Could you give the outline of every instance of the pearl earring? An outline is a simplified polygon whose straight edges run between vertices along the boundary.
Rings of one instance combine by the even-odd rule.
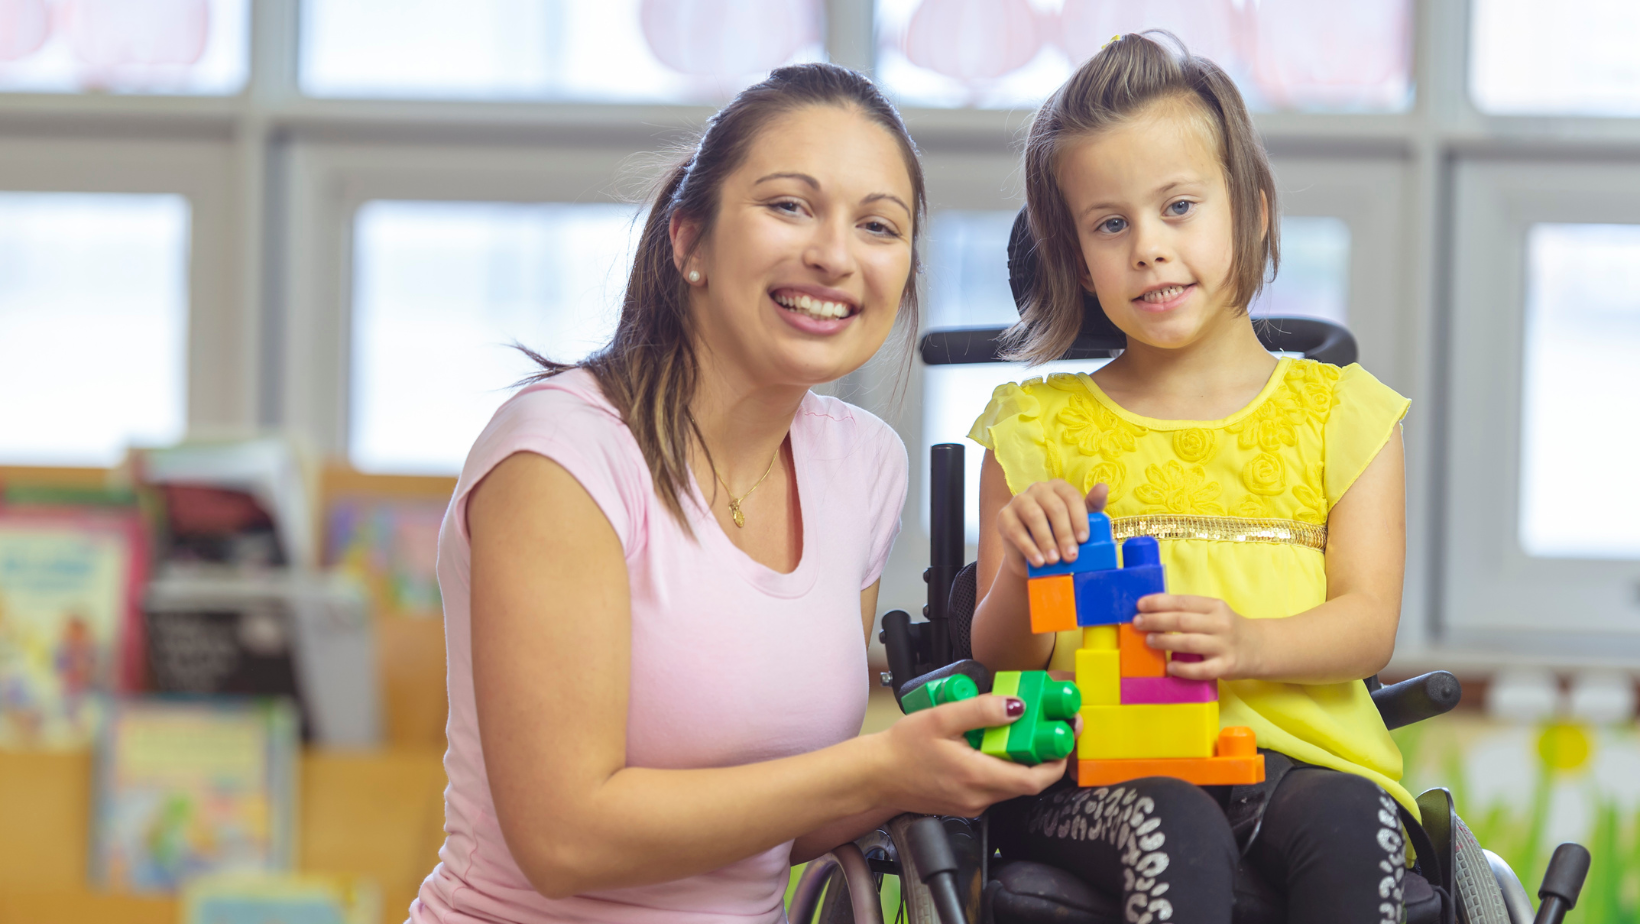
[[[688,274],[688,278],[690,282],[698,282],[700,279],[700,273],[696,270],[691,270]]]

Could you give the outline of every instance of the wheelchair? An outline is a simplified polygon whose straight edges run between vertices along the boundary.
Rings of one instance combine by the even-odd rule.
[[[882,924],[879,890],[884,875],[899,876],[904,920],[914,924],[1119,924],[1124,920],[1118,899],[1098,892],[1067,871],[1045,864],[997,856],[988,841],[988,816],[973,819],[903,815],[858,841],[842,845],[807,866],[794,892],[789,917],[793,924]],[[1482,848],[1455,811],[1449,790],[1437,787],[1417,797],[1423,824],[1404,819],[1416,860],[1404,879],[1404,922],[1414,924],[1559,924],[1575,905],[1589,866],[1589,854],[1582,845],[1568,843],[1558,846],[1545,873],[1536,911],[1518,877],[1500,857]],[[880,637],[887,650],[890,669],[881,678],[898,699],[922,684],[960,672],[972,677],[982,692],[990,691],[990,671],[971,659],[970,628],[976,602],[976,563],[965,563],[964,448],[956,443],[933,446],[931,480],[931,564],[923,576],[928,585],[925,621],[914,623],[904,610],[886,613]],[[1398,728],[1448,712],[1458,704],[1462,688],[1454,675],[1440,670],[1385,687],[1374,677],[1364,680],[1388,728]],[[1356,360],[1356,343],[1347,330],[1324,320],[1270,317],[1255,324],[1265,348],[1344,366]],[[932,331],[920,343],[921,356],[929,365],[998,362],[1000,327]],[[1238,924],[1272,924],[1286,920],[1284,898],[1245,866],[1237,870],[1232,918]],[[1083,329],[1063,359],[1104,358],[1125,346],[1120,334],[1089,298]],[[1021,210],[1009,247],[1010,280],[1016,301],[1021,301],[1032,248]]]

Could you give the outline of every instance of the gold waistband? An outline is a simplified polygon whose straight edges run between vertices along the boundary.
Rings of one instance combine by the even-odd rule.
[[[1147,535],[1162,540],[1188,539],[1254,543],[1291,544],[1326,552],[1327,526],[1283,519],[1180,515],[1144,515],[1112,519],[1113,536],[1118,541],[1135,536]]]

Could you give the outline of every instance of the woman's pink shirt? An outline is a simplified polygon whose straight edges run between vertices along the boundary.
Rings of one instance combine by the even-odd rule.
[[[465,512],[470,492],[498,462],[519,451],[550,457],[574,476],[605,514],[623,546],[631,599],[631,675],[626,734],[627,766],[658,768],[722,767],[780,758],[826,747],[858,734],[867,701],[868,673],[859,594],[878,580],[894,540],[907,488],[907,456],[899,437],[879,419],[842,401],[810,394],[804,398],[790,428],[803,521],[803,554],[796,570],[782,575],[754,561],[731,543],[703,505],[698,486],[685,504],[695,537],[687,535],[656,497],[644,458],[629,431],[588,372],[574,369],[525,390],[504,403],[477,440],[466,462],[441,529],[437,570],[445,614],[449,702],[445,842],[409,913],[413,922],[637,922],[782,921],[790,842],[710,872],[671,882],[550,899],[534,891],[510,855],[496,818],[476,719],[470,637],[470,547]]]

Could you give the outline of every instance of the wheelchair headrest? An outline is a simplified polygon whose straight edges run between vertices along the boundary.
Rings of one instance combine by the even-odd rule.
[[[1008,244],[1008,258],[1009,284],[1017,310],[1023,316],[1030,293],[1041,268],[1035,241],[1029,225],[1027,208],[1022,207],[1014,220]],[[1093,294],[1083,289],[1084,318],[1081,328],[1081,336],[1102,342],[1112,342],[1118,349],[1126,345],[1126,337],[1109,319]]]

